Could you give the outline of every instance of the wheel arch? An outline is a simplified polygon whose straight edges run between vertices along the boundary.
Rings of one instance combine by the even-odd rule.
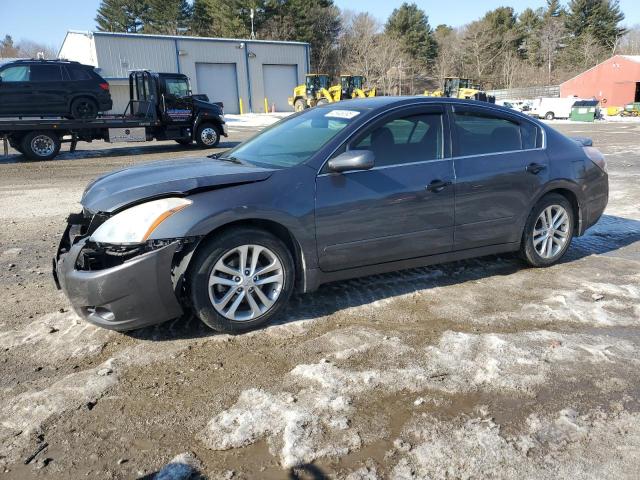
[[[283,242],[290,252],[294,261],[294,287],[295,291],[300,292],[304,291],[306,281],[306,263],[302,247],[291,230],[281,223],[272,220],[257,218],[246,218],[219,225],[202,237],[195,248],[194,253],[206,243],[223,233],[232,229],[236,229],[246,227],[257,228],[270,233]]]
[[[532,204],[531,209],[546,195],[554,193],[561,195],[566,198],[572,207],[574,216],[574,233],[577,237],[583,234],[583,217],[584,219],[583,203],[580,199],[578,186],[569,181],[564,181],[560,182],[555,182],[549,185],[538,196]]]

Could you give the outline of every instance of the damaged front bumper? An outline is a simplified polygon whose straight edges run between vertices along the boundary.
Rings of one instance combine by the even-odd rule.
[[[174,260],[177,251],[182,247],[181,242],[177,240],[134,256],[115,265],[93,269],[87,267],[84,257],[86,249],[90,249],[87,236],[60,250],[54,262],[54,278],[69,300],[77,314],[93,324],[109,329],[122,331],[131,330],[177,318],[183,314],[183,309],[176,295],[172,275]]]

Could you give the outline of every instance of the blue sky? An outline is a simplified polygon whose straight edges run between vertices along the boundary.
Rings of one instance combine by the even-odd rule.
[[[0,37],[9,34],[16,40],[28,39],[47,44],[58,49],[67,30],[93,30],[95,26],[94,19],[99,0],[0,0]],[[412,0],[427,12],[432,27],[442,23],[454,26],[463,25],[480,17],[488,10],[504,5],[512,6],[518,13],[528,7],[536,8],[545,4],[545,0],[454,0],[448,3],[441,0]],[[396,6],[402,4],[401,0],[334,0],[339,7],[356,11],[369,11],[380,20],[384,21]],[[640,0],[620,0],[620,4],[626,16],[625,24],[630,25],[640,24]]]

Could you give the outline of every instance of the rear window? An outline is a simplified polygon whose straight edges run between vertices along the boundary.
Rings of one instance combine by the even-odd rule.
[[[70,80],[75,81],[82,81],[91,80],[92,78],[90,71],[86,68],[75,66],[67,66],[67,71],[69,75]]]
[[[540,146],[540,136],[538,127],[532,123],[526,122],[519,123],[487,113],[474,111],[459,111],[454,113],[457,136],[457,155],[464,156],[516,151],[536,148]]]
[[[41,82],[62,81],[62,73],[61,69],[59,65],[31,65],[31,73],[30,80],[34,82]]]

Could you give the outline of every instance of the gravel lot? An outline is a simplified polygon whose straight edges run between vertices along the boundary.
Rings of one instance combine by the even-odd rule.
[[[0,161],[0,462],[1,478],[155,478],[229,478],[336,478],[354,480],[393,478],[638,478],[640,457],[640,123],[592,124],[560,123],[556,127],[567,134],[592,137],[609,161],[611,196],[606,214],[586,236],[575,240],[564,263],[548,269],[528,269],[514,256],[489,257],[326,285],[314,294],[295,297],[280,324],[241,336],[216,335],[194,320],[172,322],[126,335],[99,329],[79,320],[51,281],[50,263],[69,212],[77,211],[81,191],[92,177],[115,168],[156,159],[199,156],[203,152],[166,142],[139,145],[80,144],[80,150],[50,162],[27,162],[15,152]],[[224,148],[254,133],[250,128],[236,127]]]

